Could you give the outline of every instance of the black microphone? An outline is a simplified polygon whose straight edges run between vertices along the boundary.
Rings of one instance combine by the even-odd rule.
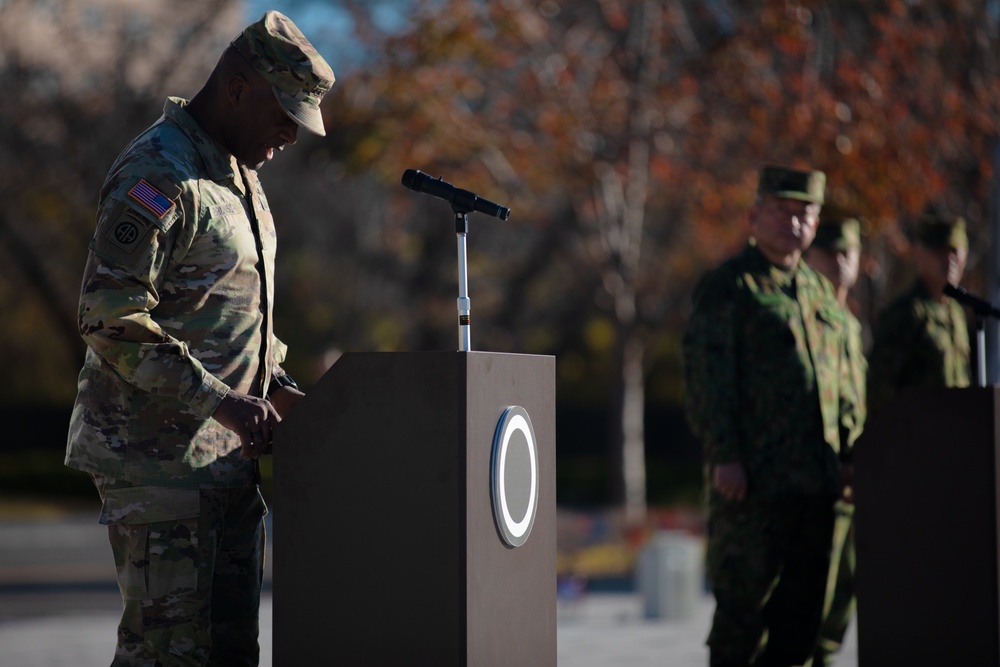
[[[995,307],[990,303],[982,298],[972,294],[963,288],[949,283],[944,288],[944,294],[953,298],[959,302],[972,308],[977,315],[984,316],[991,316],[996,318],[1000,318],[1000,310]]]
[[[404,186],[417,192],[431,195],[451,203],[456,212],[468,213],[474,211],[483,213],[504,220],[508,220],[511,209],[482,198],[470,191],[458,188],[438,178],[436,179],[422,172],[412,169],[408,169],[403,173],[401,181]]]

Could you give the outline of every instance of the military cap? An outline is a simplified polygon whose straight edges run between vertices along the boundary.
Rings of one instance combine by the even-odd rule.
[[[325,130],[319,106],[323,97],[331,88],[335,80],[334,73],[328,64],[290,19],[277,11],[269,10],[256,22],[248,26],[231,44],[271,86],[278,101],[288,116],[305,129],[324,137]]]
[[[934,248],[950,247],[955,248],[968,248],[968,240],[965,221],[962,217],[929,215],[925,215],[918,220],[916,227],[916,238],[918,242],[927,247]]]
[[[762,194],[768,194],[778,197],[806,201],[823,205],[826,175],[820,171],[805,171],[770,165],[765,165],[760,168],[757,193]]]
[[[812,246],[833,251],[843,251],[852,248],[860,248],[861,243],[860,224],[856,218],[832,218],[830,219],[821,219]]]

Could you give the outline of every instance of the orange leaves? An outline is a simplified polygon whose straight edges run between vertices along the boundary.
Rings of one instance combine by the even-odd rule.
[[[381,117],[373,144],[357,144],[371,158],[392,159],[398,163],[478,163],[486,154],[499,154],[536,202],[561,201],[558,192],[593,187],[593,163],[603,160],[628,179],[633,148],[647,142],[650,214],[666,209],[693,230],[692,253],[715,257],[721,237],[733,243],[745,229],[734,221],[752,198],[754,169],[763,161],[797,163],[827,170],[830,200],[868,214],[876,227],[913,213],[949,192],[981,197],[989,175],[983,151],[997,131],[1000,108],[996,36],[982,28],[989,23],[973,3],[949,0],[938,3],[826,3],[810,0],[766,0],[758,5],[729,3],[730,24],[713,23],[713,17],[671,7],[656,16],[663,44],[641,58],[634,39],[639,4],[613,0],[572,3],[534,3],[516,0],[485,4],[461,0],[447,0],[415,17],[412,30],[388,41],[371,79]],[[658,75],[652,86],[636,75],[644,62],[654,64]]]

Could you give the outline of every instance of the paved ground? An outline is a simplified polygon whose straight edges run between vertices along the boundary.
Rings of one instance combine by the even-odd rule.
[[[86,667],[110,664],[120,604],[104,530],[96,522],[96,514],[34,511],[29,515],[0,511],[0,663],[5,667]],[[571,603],[558,603],[558,658],[560,667],[656,666],[701,667],[707,664],[707,652],[703,645],[713,609],[710,597],[699,599],[689,618],[677,620],[645,620],[640,596],[633,593],[590,593]],[[262,600],[262,666],[271,666],[271,599],[269,591]],[[853,625],[844,650],[836,667],[857,667],[857,651]],[[265,586],[270,584],[270,571],[265,574]]]

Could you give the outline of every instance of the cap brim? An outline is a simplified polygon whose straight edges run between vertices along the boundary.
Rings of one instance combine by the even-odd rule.
[[[810,202],[808,203],[822,204],[823,200],[818,200],[816,197],[800,191],[778,191],[774,192],[768,193],[775,197]]]
[[[285,94],[279,90],[272,87],[278,102],[287,115],[301,127],[319,136],[326,136],[326,133],[321,112],[318,106],[314,106]]]
[[[927,248],[938,249],[950,248],[955,249],[968,249],[968,239],[938,238],[923,238],[918,240],[919,243]]]

